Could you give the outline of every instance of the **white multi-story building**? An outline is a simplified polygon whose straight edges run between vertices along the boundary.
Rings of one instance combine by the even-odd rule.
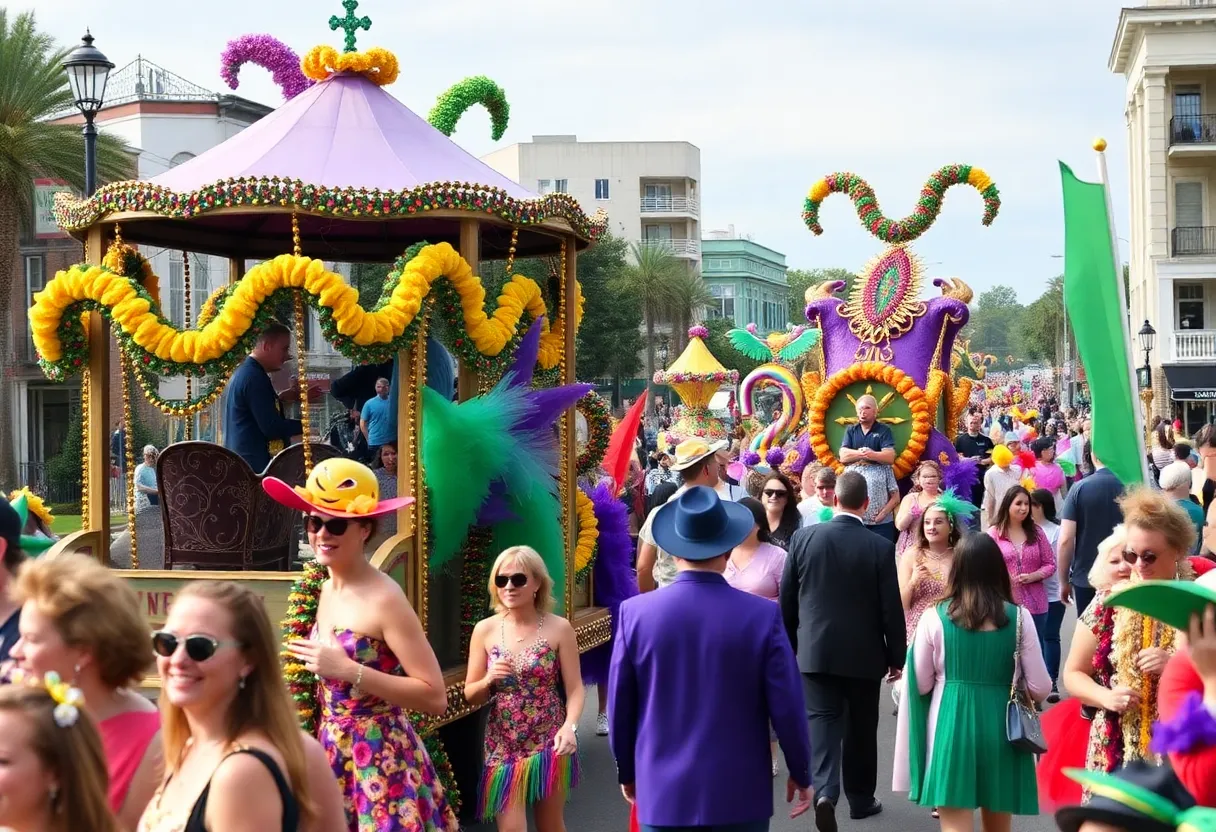
[[[607,212],[612,233],[638,244],[662,247],[699,269],[701,259],[700,192],[700,150],[689,142],[579,142],[574,135],[534,136],[531,142],[513,144],[482,157],[482,161],[527,188],[542,194],[561,191],[574,197],[589,215],[601,207]]]
[[[1152,357],[1155,413],[1182,419],[1188,434],[1216,417],[1216,203],[1211,191],[1216,185],[1216,0],[1149,0],[1145,6],[1121,9],[1108,67],[1127,79],[1126,103],[1130,192],[1130,320],[1133,337],[1146,321],[1157,331],[1156,345]]]

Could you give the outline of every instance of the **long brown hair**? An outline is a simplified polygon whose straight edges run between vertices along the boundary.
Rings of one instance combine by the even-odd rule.
[[[57,704],[44,687],[21,684],[0,686],[0,711],[20,714],[32,730],[32,749],[45,768],[52,772],[58,783],[58,790],[51,803],[51,829],[57,832],[77,832],[84,829],[90,832],[120,832],[120,826],[110,810],[107,795],[109,783],[107,763],[99,734],[93,722],[83,708],[78,709],[75,723],[62,728],[55,720],[54,713]]]
[[[913,546],[923,551],[928,551],[930,546],[924,531],[924,520],[929,511],[939,511],[944,514],[950,527],[947,542],[951,548],[955,547],[964,534],[960,523],[945,510],[934,504],[924,510],[914,525],[914,535]]]
[[[315,808],[308,796],[305,755],[298,714],[283,679],[279,657],[279,643],[259,596],[241,585],[226,581],[198,581],[190,584],[177,595],[178,600],[191,597],[210,601],[225,609],[231,618],[232,637],[241,645],[244,656],[253,668],[229,709],[227,735],[229,743],[248,732],[262,732],[283,756],[292,791],[300,807],[302,825],[307,826],[315,817]],[[191,735],[185,714],[163,695],[160,699],[161,725],[167,772],[175,774],[185,746]]]
[[[1033,519],[1033,514],[1030,510],[1033,506],[1033,501],[1029,492],[1026,488],[1020,485],[1015,485],[1008,489],[1001,502],[993,525],[1003,537],[1008,538],[1008,533],[1011,522],[1010,512],[1013,503],[1019,495],[1025,495],[1028,505],[1028,514],[1021,524],[1027,543],[1036,543],[1038,538],[1037,526]]]
[[[950,573],[947,594],[949,601],[947,611],[951,620],[960,627],[971,631],[979,630],[989,621],[998,629],[1003,628],[1009,620],[1005,605],[1013,603],[1011,581],[999,546],[988,534],[972,533],[966,536],[956,548]]]

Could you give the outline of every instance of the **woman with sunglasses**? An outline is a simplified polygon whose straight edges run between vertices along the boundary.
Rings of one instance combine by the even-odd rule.
[[[1151,759],[1148,745],[1153,723],[1157,720],[1157,694],[1159,678],[1175,648],[1175,630],[1129,609],[1106,607],[1099,597],[1082,613],[1074,633],[1062,680],[1068,693],[1093,710],[1087,768],[1110,773],[1135,760]],[[1196,535],[1194,524],[1174,501],[1161,493],[1140,486],[1119,500],[1127,532],[1122,557],[1131,568],[1131,581],[1172,579],[1193,580],[1195,576],[1188,557]]]
[[[153,662],[146,623],[140,615],[138,596],[116,573],[84,555],[68,554],[26,561],[10,587],[12,600],[20,606],[19,637],[9,654],[18,670],[40,677],[53,673],[82,692],[86,709],[100,732],[109,774],[108,787],[110,806],[124,829],[134,829],[159,782],[163,765],[159,738],[160,718],[154,705],[133,689]]]
[[[440,715],[448,706],[440,665],[404,592],[394,580],[370,564],[364,552],[367,541],[376,535],[376,519],[413,503],[412,496],[381,500],[376,476],[369,468],[352,460],[336,458],[317,463],[304,487],[294,488],[272,477],[263,481],[264,490],[278,502],[304,512],[309,541],[319,563],[327,568],[329,578],[322,586],[312,638],[289,642],[286,649],[318,677],[320,706],[319,739],[329,755],[333,773],[344,794],[350,832],[385,832],[458,829],[457,821],[428,754],[406,715],[411,711]]]
[[[574,627],[563,617],[551,615],[553,582],[541,556],[528,546],[514,546],[500,553],[491,569],[488,592],[495,614],[477,623],[470,642],[465,698],[475,706],[491,700],[485,736],[485,761],[479,793],[479,818],[496,818],[498,832],[527,832],[526,805],[535,802],[534,815],[538,832],[564,832],[564,800],[578,781],[577,726],[585,700]]]
[[[769,542],[787,552],[790,540],[802,524],[802,517],[798,510],[792,483],[785,475],[777,471],[773,471],[764,478],[760,491],[760,498],[765,510]]]

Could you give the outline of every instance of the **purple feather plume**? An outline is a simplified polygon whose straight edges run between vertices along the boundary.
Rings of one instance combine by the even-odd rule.
[[[759,453],[749,450],[743,453],[741,459],[744,465],[749,467],[757,465],[761,460]]]
[[[798,455],[797,461],[790,466],[790,471],[796,477],[801,477],[803,471],[809,463],[817,461],[816,457],[810,446],[810,437],[809,432],[803,432],[797,439],[794,449]]]
[[[570,385],[531,391],[528,395],[529,400],[533,407],[532,412],[519,422],[516,431],[533,431],[546,429],[555,424],[560,415],[572,406],[588,392],[594,389],[593,384],[574,384]]]
[[[777,468],[784,462],[786,454],[784,449],[780,447],[773,447],[765,455],[765,462],[772,467]]]
[[[539,343],[542,332],[544,316],[534,320],[517,347],[512,364],[506,372],[514,374],[516,378],[515,383],[524,386],[531,386],[536,363],[538,359]]]
[[[492,526],[505,522],[517,521],[518,517],[512,509],[506,497],[506,485],[502,479],[491,482],[489,494],[479,510],[477,518],[477,526]]]
[[[589,493],[598,525],[597,556],[592,568],[595,605],[609,608],[612,616],[611,626],[614,635],[618,608],[621,602],[638,594],[635,572],[632,565],[633,544],[628,532],[627,508],[616,496],[609,481],[603,481]],[[583,679],[586,684],[599,684],[607,681],[612,645],[610,641],[585,653],[580,659]]]
[[[976,460],[960,457],[948,465],[944,466],[943,475],[943,487],[947,489],[953,488],[955,492],[965,498],[969,496],[979,481],[979,466]]]
[[[221,76],[231,89],[237,89],[239,70],[245,63],[251,63],[262,67],[271,72],[273,81],[280,87],[285,99],[289,100],[311,87],[315,83],[302,73],[300,57],[284,43],[268,34],[250,34],[230,41],[221,56]]]

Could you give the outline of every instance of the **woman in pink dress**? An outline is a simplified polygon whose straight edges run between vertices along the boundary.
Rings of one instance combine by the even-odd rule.
[[[163,760],[159,736],[160,720],[156,706],[133,689],[154,662],[148,627],[140,614],[137,593],[116,572],[83,555],[68,554],[26,561],[11,588],[13,599],[21,605],[19,638],[9,655],[20,670],[42,677],[51,672],[82,692],[87,710],[99,729],[108,768],[110,806],[124,829],[133,830],[160,782]]]
[[[920,618],[925,610],[945,597],[948,577],[953,561],[954,548],[962,536],[961,520],[979,511],[975,506],[957,497],[952,490],[947,490],[923,511],[918,522],[912,529],[915,533],[912,543],[897,566],[901,598],[905,612],[907,644],[911,645]]]
[[[1031,499],[1028,491],[1020,485],[1009,488],[1002,500],[995,521],[987,533],[997,542],[1010,574],[1014,601],[1019,606],[1026,608],[1031,615],[1040,641],[1040,652],[1042,652],[1049,605],[1044,581],[1056,573],[1057,563],[1053,548],[1044,531],[1034,523],[1031,513]]]
[[[896,514],[895,525],[900,534],[896,544],[896,555],[897,559],[916,539],[918,522],[921,516],[941,496],[942,471],[939,465],[931,460],[923,460],[911,476],[913,488],[903,499]]]
[[[755,498],[747,497],[738,502],[747,506],[754,516],[756,524],[749,538],[734,548],[726,566],[724,577],[728,583],[735,588],[774,601],[778,601],[780,582],[787,555],[786,551],[770,542],[766,508]]]

